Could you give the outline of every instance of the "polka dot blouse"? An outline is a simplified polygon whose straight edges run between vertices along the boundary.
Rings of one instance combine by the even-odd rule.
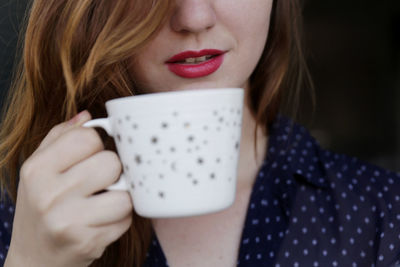
[[[395,174],[352,158],[323,150],[304,128],[291,122],[280,116],[271,128],[267,157],[257,176],[253,189],[248,209],[236,266],[246,267],[267,266],[283,267],[292,266],[320,267],[337,266],[371,266],[400,266],[400,174]],[[146,267],[169,266],[157,238],[154,234],[145,264]]]
[[[323,266],[372,266],[400,266],[400,175],[373,166],[349,157],[322,150],[304,128],[282,117],[278,118],[270,128],[270,136],[267,156],[256,178],[248,209],[236,266],[250,267],[267,266],[283,267],[290,266]],[[2,203],[0,207],[0,266],[3,265],[10,240],[14,207],[8,203]],[[168,264],[157,238],[154,234],[144,267],[162,267]]]

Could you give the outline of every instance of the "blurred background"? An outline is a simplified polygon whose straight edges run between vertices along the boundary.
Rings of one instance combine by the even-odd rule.
[[[307,119],[307,126],[323,147],[354,156],[394,171],[400,171],[400,0],[304,0],[305,41],[309,66],[315,83],[317,105],[312,119]],[[10,82],[18,36],[19,26],[24,14],[27,0],[0,0],[0,101],[4,96]]]
[[[324,147],[355,156],[395,171],[400,171],[400,0],[383,0],[379,1],[369,0],[304,0],[305,36],[309,67],[315,83],[317,103],[314,118],[310,124],[313,134]]]

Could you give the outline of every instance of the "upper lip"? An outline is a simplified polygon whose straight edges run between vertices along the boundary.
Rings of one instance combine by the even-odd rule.
[[[196,51],[190,50],[182,52],[173,56],[165,62],[168,63],[173,63],[186,60],[188,58],[193,58],[205,56],[209,55],[210,56],[217,56],[222,54],[225,53],[224,51],[216,49],[202,49],[204,50]]]

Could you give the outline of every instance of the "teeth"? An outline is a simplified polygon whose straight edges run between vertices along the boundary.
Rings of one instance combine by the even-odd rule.
[[[185,63],[189,64],[200,63],[210,59],[211,58],[213,57],[210,55],[206,55],[208,56],[204,56],[193,58],[186,58],[184,62]]]
[[[204,56],[196,58],[196,62],[201,62],[206,61],[206,56]]]
[[[186,60],[185,58],[185,63],[195,63],[196,62],[196,58],[187,58]]]

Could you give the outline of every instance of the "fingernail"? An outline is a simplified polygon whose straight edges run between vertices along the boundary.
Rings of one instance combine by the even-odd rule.
[[[85,111],[82,111],[76,115],[71,119],[68,122],[69,125],[79,125],[87,120],[91,119],[90,118],[90,114],[87,110],[83,110]]]

